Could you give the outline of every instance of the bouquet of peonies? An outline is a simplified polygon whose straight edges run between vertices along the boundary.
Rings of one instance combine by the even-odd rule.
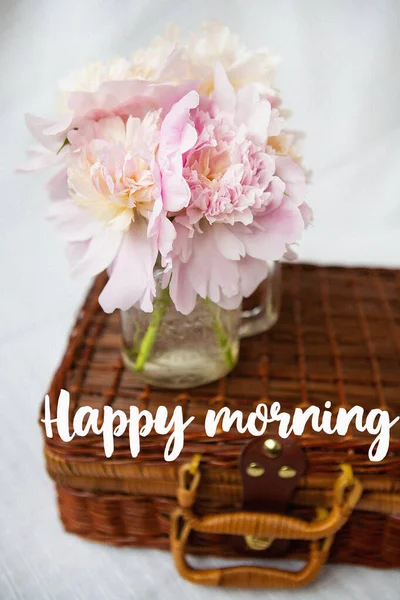
[[[94,276],[107,268],[109,278],[98,300],[106,312],[138,306],[143,311],[152,312],[156,290],[153,272],[156,266],[162,270],[162,283],[179,313],[190,314],[199,295],[226,309],[237,308],[244,297],[250,296],[267,275],[267,263],[292,253],[290,245],[296,242],[311,219],[311,212],[306,202],[306,180],[295,149],[296,135],[284,131],[279,95],[272,85],[277,58],[264,50],[251,54],[225,26],[205,23],[198,32],[182,42],[175,27],[168,28],[165,38],[156,38],[148,49],[136,52],[131,60],[118,59],[104,64],[95,63],[61,82],[60,103],[61,118],[53,121],[27,116],[28,127],[42,147],[35,149],[27,168],[57,167],[58,171],[48,184],[51,199],[50,216],[67,240],[69,259],[73,275]]]

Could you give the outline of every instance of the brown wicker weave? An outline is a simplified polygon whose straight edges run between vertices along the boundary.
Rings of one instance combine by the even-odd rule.
[[[238,456],[251,437],[232,430],[228,433],[218,432],[214,438],[206,437],[202,420],[208,408],[230,407],[248,413],[260,402],[268,404],[278,400],[285,411],[316,404],[323,409],[327,400],[332,401],[333,410],[360,404],[367,411],[377,407],[388,410],[393,420],[400,412],[400,271],[379,269],[322,268],[306,265],[285,265],[283,271],[283,296],[281,316],[277,325],[268,333],[242,341],[239,364],[230,376],[216,383],[179,393],[143,386],[123,366],[120,355],[119,314],[105,315],[98,306],[97,297],[104,284],[103,275],[96,280],[79,315],[64,358],[54,378],[49,392],[53,418],[59,393],[63,387],[71,393],[71,420],[76,409],[82,406],[101,408],[108,404],[125,411],[134,404],[154,412],[160,403],[172,409],[179,403],[184,409],[185,418],[197,417],[185,432],[185,448],[176,463],[164,463],[163,458],[164,441],[156,433],[142,440],[139,458],[131,459],[128,438],[124,436],[115,440],[115,452],[111,459],[105,459],[101,438],[91,435],[64,443],[56,436],[46,439],[45,450],[48,472],[56,483],[61,518],[66,530],[90,539],[119,545],[170,548],[170,516],[177,505],[178,469],[201,453],[201,482],[195,494],[191,525],[204,530],[191,531],[188,541],[189,553],[234,556],[241,554],[222,525],[223,516],[212,531],[195,519],[208,515],[220,515],[241,509],[241,495]],[[333,485],[340,471],[340,463],[347,463],[363,486],[364,492],[349,520],[336,534],[328,560],[384,567],[400,566],[400,428],[398,423],[392,430],[390,452],[382,462],[370,462],[367,453],[373,438],[352,428],[345,437],[331,436],[309,430],[298,440],[307,457],[307,475],[301,479],[292,504],[292,513],[309,522],[314,518],[314,506],[329,508],[335,503]],[[174,551],[178,568],[183,575],[203,583],[263,586],[264,576],[256,568],[247,570],[247,574],[206,572],[201,578],[187,573],[175,546]],[[306,556],[309,544],[300,539],[291,543],[287,557]],[[313,577],[306,571],[294,581],[288,579],[282,583],[291,586],[306,583]],[[327,560],[328,546],[323,557],[312,541],[311,562]],[[282,584],[272,573],[264,578],[272,586]]]

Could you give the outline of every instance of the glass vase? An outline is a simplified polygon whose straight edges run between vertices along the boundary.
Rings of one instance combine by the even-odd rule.
[[[226,375],[233,369],[237,362],[239,350],[239,331],[241,316],[241,307],[235,310],[224,310],[207,299],[198,298],[194,310],[188,315],[184,315],[177,311],[169,296],[168,289],[161,289],[161,273],[156,273],[157,294],[153,304],[153,313],[147,313],[134,306],[130,310],[120,312],[123,343],[123,359],[126,366],[142,381],[156,386],[175,389],[193,387],[209,383]]]
[[[276,324],[279,316],[281,295],[281,263],[278,261],[271,261],[268,265],[269,272],[267,277],[250,297],[244,300],[243,305],[242,316],[240,328],[240,337],[247,337],[259,334],[269,329]]]

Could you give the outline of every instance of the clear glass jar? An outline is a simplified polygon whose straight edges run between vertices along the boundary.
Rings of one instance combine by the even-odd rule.
[[[153,304],[154,308],[152,313],[146,313],[136,307],[120,312],[123,342],[123,359],[126,366],[135,373],[140,380],[161,387],[178,389],[202,385],[223,377],[233,369],[237,362],[239,350],[239,331],[241,315],[241,307],[235,310],[224,310],[210,301],[198,297],[194,310],[188,315],[183,315],[176,310],[167,290],[161,290],[160,280],[161,274],[156,272],[157,294]]]
[[[243,304],[242,317],[240,329],[240,337],[249,337],[263,332],[269,329],[276,324],[279,316],[281,295],[281,263],[278,261],[272,261],[268,264],[269,272],[267,277],[250,297],[244,300]]]

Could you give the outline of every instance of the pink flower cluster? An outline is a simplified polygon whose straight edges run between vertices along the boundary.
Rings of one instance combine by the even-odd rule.
[[[56,122],[30,117],[27,124],[42,146],[33,156],[29,168],[59,165],[60,169],[48,185],[52,201],[50,215],[68,242],[68,253],[73,274],[91,277],[107,268],[110,278],[99,298],[105,312],[137,306],[151,313],[156,290],[153,272],[156,264],[163,269],[163,286],[169,286],[171,298],[179,312],[187,314],[193,310],[198,295],[226,308],[235,308],[252,293],[268,273],[268,261],[281,259],[298,239],[312,217],[306,202],[305,175],[295,155],[290,138],[282,132],[283,119],[278,108],[279,102],[269,83],[257,79],[241,84],[237,75],[243,69],[229,34],[210,57],[210,47],[197,38],[192,46],[172,45],[164,59],[157,45],[156,59],[164,61],[164,68],[156,68],[154,55],[143,54],[150,66],[153,79],[135,76],[136,62],[95,70],[100,83],[66,92],[66,113]],[[245,58],[256,73],[268,72],[265,53]],[[184,77],[185,72],[200,73],[200,79]],[[121,79],[113,81],[112,70],[121,75]],[[258,55],[263,68],[255,69]],[[206,76],[201,78],[202,60]]]

